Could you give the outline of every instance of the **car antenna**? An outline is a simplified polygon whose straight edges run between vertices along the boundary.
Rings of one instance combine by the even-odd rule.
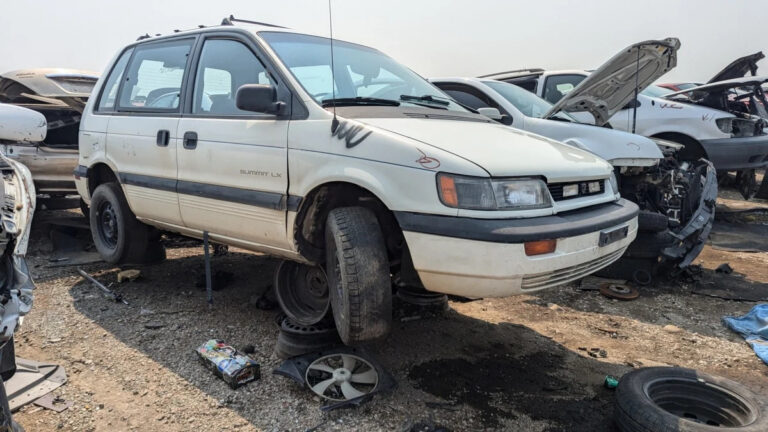
[[[331,59],[332,97],[333,105],[333,118],[331,126],[331,131],[334,135],[339,125],[339,122],[336,115],[336,105],[335,82],[335,74],[334,51],[333,26],[332,19],[332,0],[328,0],[329,18],[330,41]]]
[[[632,131],[633,135],[636,131],[637,111],[639,102],[638,99],[639,77],[640,59],[640,51],[639,46],[637,50],[636,70],[635,87],[634,92],[633,115]]]

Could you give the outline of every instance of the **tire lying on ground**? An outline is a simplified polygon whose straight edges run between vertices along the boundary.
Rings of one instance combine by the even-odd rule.
[[[288,316],[282,315],[278,317],[278,326],[280,330],[275,347],[275,352],[277,356],[284,359],[301,355],[317,351],[321,351],[340,344],[341,342],[332,319],[326,319],[316,324],[307,326],[294,323]]]
[[[622,377],[616,391],[616,405],[615,420],[622,432],[763,432],[768,430],[768,403],[764,397],[759,397],[742,385],[730,380],[689,369],[666,367],[642,368],[628,373]]]
[[[337,329],[342,340],[346,345],[354,345],[382,338],[389,333],[392,313],[392,294],[389,263],[384,238],[375,214],[369,209],[361,207],[344,207],[333,209],[328,215],[325,231],[326,255],[326,270],[333,314]]]
[[[103,259],[107,262],[113,264],[129,263],[134,264],[141,264],[160,261],[165,258],[165,252],[158,238],[158,232],[147,225],[139,222],[129,207],[119,183],[110,182],[99,185],[92,194],[89,219],[93,240],[97,250]]]

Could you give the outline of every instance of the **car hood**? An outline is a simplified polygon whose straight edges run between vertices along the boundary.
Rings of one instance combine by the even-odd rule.
[[[99,77],[96,73],[82,70],[50,68],[48,69],[29,69],[13,71],[0,74],[0,101],[16,104],[32,108],[39,106],[47,108],[70,108],[81,113]]]
[[[537,118],[525,118],[525,129],[588,151],[616,166],[652,166],[664,157],[657,144],[649,138],[623,131],[584,124]]]
[[[503,125],[481,121],[476,121],[427,118],[371,118],[360,117],[356,120],[401,136],[415,140],[458,156],[481,167],[493,177],[520,176],[545,176],[548,182],[560,182],[586,179],[607,178],[612,170],[610,164],[590,153],[559,142]]]
[[[667,72],[675,67],[677,59],[676,55],[681,43],[675,38],[668,38],[663,40],[651,40],[634,44],[618,53],[583,80],[580,84],[554,105],[544,117],[550,117],[562,110],[572,112],[586,111],[592,114],[597,125],[604,125],[616,113],[634,98],[636,85],[638,94]]]
[[[768,82],[768,76],[750,76],[748,77],[744,77],[731,79],[702,85],[685,90],[664,95],[664,98],[668,98],[679,95],[684,94],[698,92],[718,92],[732,88],[750,86],[758,86]]]
[[[26,253],[35,206],[35,192],[30,172],[25,166],[0,154],[0,171],[3,175],[0,179],[0,203],[2,207],[0,214],[0,269],[0,294],[6,301],[0,309],[0,343],[8,341],[15,331],[22,316],[29,312],[32,305],[34,284],[31,278],[24,257]]]
[[[758,68],[756,63],[766,56],[761,52],[757,52],[757,53],[745,56],[735,60],[714,76],[707,83],[713,83],[721,81],[744,77],[749,73],[754,76],[756,73]]]

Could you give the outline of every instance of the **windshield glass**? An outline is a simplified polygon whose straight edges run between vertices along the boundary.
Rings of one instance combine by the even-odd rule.
[[[652,97],[662,97],[668,94],[673,93],[673,91],[667,88],[662,87],[654,85],[651,85],[642,91],[641,94]]]
[[[489,80],[482,82],[497,92],[520,111],[524,115],[528,117],[541,118],[550,111],[553,105],[547,101],[528,91],[518,86],[500,81]],[[555,118],[576,122],[575,118],[562,111],[554,115]]]
[[[331,73],[330,39],[300,34],[279,32],[260,32],[259,34],[272,48],[281,60],[308,93],[320,104],[334,98],[371,98],[393,100],[405,104],[424,106],[459,111],[466,111],[438,89],[417,74],[377,50],[356,44],[333,40],[335,77]],[[415,96],[419,99],[404,100],[403,96]],[[442,103],[438,103],[422,96],[430,96]]]

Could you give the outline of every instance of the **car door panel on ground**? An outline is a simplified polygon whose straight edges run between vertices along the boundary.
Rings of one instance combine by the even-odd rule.
[[[140,46],[136,48],[128,65],[117,98],[117,112],[110,120],[108,128],[107,147],[108,156],[119,169],[118,175],[131,208],[137,217],[174,225],[182,225],[176,189],[177,163],[176,147],[181,144],[176,132],[178,128],[181,99],[185,74],[194,42],[193,37]]]
[[[191,106],[178,124],[177,137],[189,137],[177,149],[179,202],[182,220],[186,227],[198,231],[210,230],[212,235],[280,249],[292,249],[286,234],[286,195],[288,187],[287,156],[287,140],[289,121],[275,116],[244,111],[236,107],[235,98],[238,87],[247,84],[275,84],[274,80],[251,48],[243,41],[233,39],[209,38],[203,42],[195,75],[190,87],[192,93]]]

